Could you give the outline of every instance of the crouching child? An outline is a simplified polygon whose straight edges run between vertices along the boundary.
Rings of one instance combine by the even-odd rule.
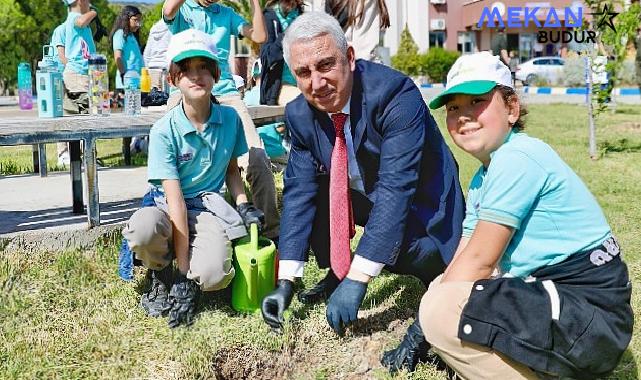
[[[237,158],[248,151],[241,121],[234,108],[219,105],[210,92],[221,74],[216,59],[216,47],[210,36],[196,30],[188,30],[172,36],[167,53],[169,64],[169,83],[180,90],[182,97],[180,104],[172,109],[152,127],[149,140],[148,181],[158,188],[145,197],[153,199],[153,207],[144,207],[133,214],[123,232],[131,250],[149,271],[151,279],[151,289],[142,295],[140,304],[149,316],[157,317],[168,314],[170,327],[189,325],[193,322],[199,292],[220,290],[228,286],[234,276],[232,261],[232,241],[247,234],[245,226],[255,223],[262,224],[264,220],[263,213],[248,202],[237,164]],[[237,208],[233,208],[220,194],[224,182]],[[176,259],[177,275],[173,274],[173,259]]]

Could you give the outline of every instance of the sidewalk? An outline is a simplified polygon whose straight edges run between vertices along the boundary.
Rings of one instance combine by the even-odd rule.
[[[15,250],[36,244],[43,245],[37,249],[50,249],[54,247],[76,248],[80,246],[92,246],[99,235],[119,229],[122,225],[140,205],[142,196],[147,188],[146,175],[146,167],[99,169],[99,184],[101,227],[87,232],[87,214],[75,215],[71,213],[72,196],[69,172],[51,173],[48,177],[42,178],[37,175],[0,176],[0,246],[10,246]],[[84,194],[85,205],[88,196]]]

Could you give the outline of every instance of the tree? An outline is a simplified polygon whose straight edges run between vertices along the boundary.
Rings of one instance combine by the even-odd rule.
[[[222,0],[219,2],[223,5],[228,6],[232,8],[242,17],[247,21],[251,23],[253,18],[252,7],[252,0]],[[252,52],[253,56],[259,56],[260,45],[245,38],[241,40],[245,45],[249,47]],[[268,0],[260,0],[259,2],[262,10],[264,9],[266,4]]]
[[[392,57],[391,61],[394,68],[410,76],[414,76],[419,75],[421,67],[419,54],[418,53],[418,48],[406,24],[401,36],[398,50],[396,55]]]
[[[617,84],[617,78],[626,57],[628,45],[633,39],[640,22],[641,12],[641,8],[638,2],[620,11],[613,21],[616,31],[604,26],[599,30],[598,41],[600,48],[599,54],[604,54],[608,55],[608,61],[606,69],[610,77],[610,81],[607,85],[593,89],[598,106],[594,114],[589,112],[590,137],[589,142],[589,153],[592,159],[597,159],[596,145],[595,118],[606,109],[611,98],[613,89]],[[585,0],[585,2],[591,9],[593,14],[603,11],[606,5],[610,10],[615,10],[618,3],[613,0]],[[590,27],[594,29],[600,19],[594,19]],[[593,51],[591,61],[597,53]],[[588,25],[587,21],[583,25]],[[590,103],[590,112],[592,108]]]
[[[32,67],[32,72],[34,76],[38,61],[42,59],[42,46],[49,44],[53,29],[65,20],[67,16],[67,7],[59,0],[0,0],[0,25],[4,25],[0,32],[0,45],[2,49],[0,53],[0,89],[5,93],[14,89],[17,81],[17,67],[20,62],[29,62]],[[106,0],[93,0],[92,4],[97,8],[103,24],[108,28],[113,21],[114,15]],[[104,38],[97,46],[98,51],[104,51],[106,42]]]

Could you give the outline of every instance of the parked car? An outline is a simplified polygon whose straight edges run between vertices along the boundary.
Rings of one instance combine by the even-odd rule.
[[[563,59],[555,56],[545,56],[543,57],[537,57],[520,64],[516,67],[515,78],[523,82],[524,85],[531,85],[539,78],[543,78],[552,83],[556,81],[561,76],[564,63],[565,63]]]

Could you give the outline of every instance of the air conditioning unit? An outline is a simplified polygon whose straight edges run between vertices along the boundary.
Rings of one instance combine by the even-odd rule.
[[[430,20],[430,30],[445,30],[446,28],[445,19],[434,19]]]
[[[430,0],[430,3],[433,4],[438,5],[442,4],[446,4],[446,0]]]

